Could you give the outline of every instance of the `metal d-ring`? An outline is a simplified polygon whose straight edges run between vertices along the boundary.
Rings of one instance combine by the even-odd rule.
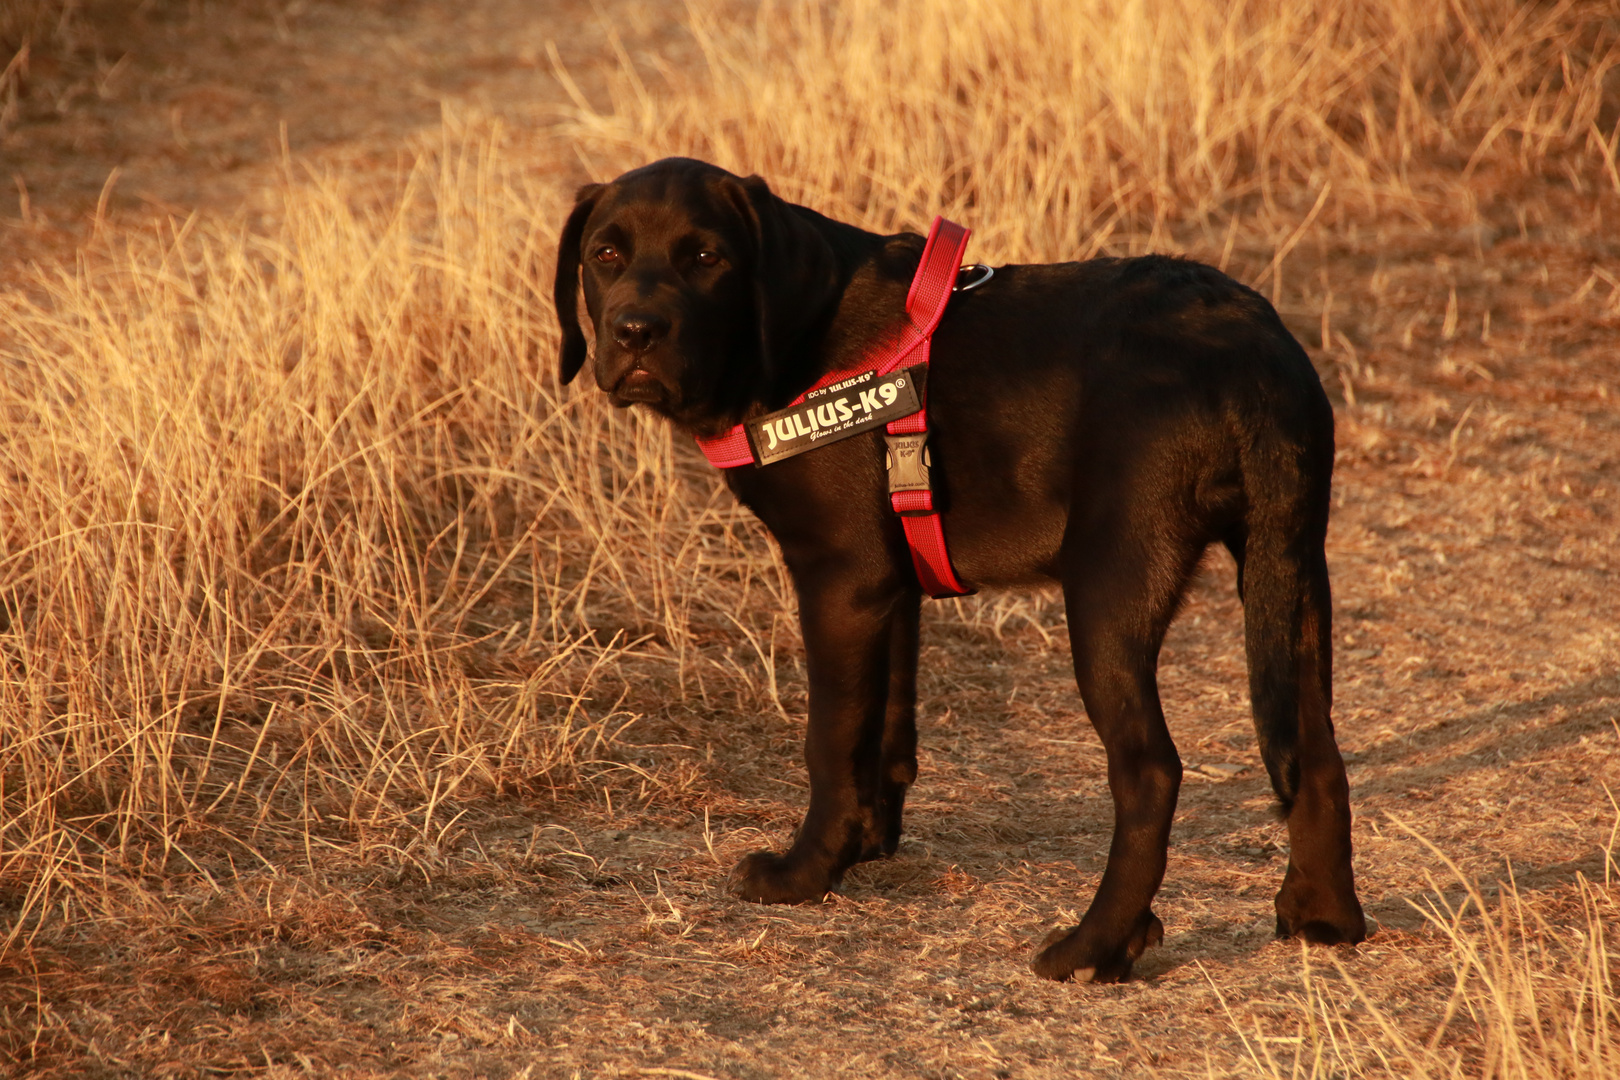
[[[994,275],[994,270],[989,266],[982,264],[969,264],[959,268],[956,281],[953,287],[953,292],[966,292],[975,289],[989,281]],[[976,274],[979,275],[966,282],[962,281],[963,275]]]

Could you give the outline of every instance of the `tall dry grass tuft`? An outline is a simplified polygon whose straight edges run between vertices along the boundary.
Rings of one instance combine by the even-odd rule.
[[[63,0],[9,0],[0,10],[0,56],[9,61],[14,53],[25,45],[35,42],[62,29],[73,16],[76,5]]]
[[[1602,883],[1578,876],[1573,888],[1553,896],[1527,897],[1512,878],[1488,891],[1433,845],[1417,837],[1452,875],[1450,885],[1437,882],[1417,906],[1430,930],[1450,952],[1449,995],[1437,1023],[1416,1027],[1398,1006],[1369,992],[1336,960],[1332,975],[1313,969],[1308,949],[1301,951],[1304,990],[1294,1031],[1284,1033],[1259,1022],[1243,1022],[1227,1004],[1227,1015],[1242,1038],[1250,1074],[1277,1080],[1399,1076],[1413,1080],[1603,1080],[1620,1074],[1620,989],[1616,983],[1620,899],[1613,850],[1609,850]]]
[[[9,928],[13,941],[65,898],[94,899],[117,880],[166,867],[208,869],[204,853],[251,864],[278,851],[336,844],[358,859],[428,850],[468,797],[574,783],[580,764],[602,759],[630,715],[618,707],[628,672],[653,647],[660,670],[679,680],[694,636],[732,628],[734,612],[781,609],[782,579],[757,535],[706,478],[693,485],[673,458],[664,426],[605,408],[594,394],[559,398],[550,371],[556,331],[537,297],[562,207],[485,140],[426,152],[384,210],[357,210],[340,184],[323,179],[289,189],[278,229],[257,236],[238,224],[190,221],[85,257],[0,298],[0,885],[23,913]]]
[[[706,61],[699,70],[662,71],[668,89],[651,85],[626,63],[609,110],[592,109],[580,96],[574,126],[587,158],[601,177],[661,155],[684,154],[766,176],[789,197],[882,231],[916,227],[940,212],[975,224],[979,253],[996,260],[1052,260],[1087,256],[1117,241],[1123,247],[1164,244],[1170,226],[1256,213],[1263,231],[1292,230],[1301,212],[1327,195],[1326,220],[1374,206],[1427,218],[1475,212],[1480,169],[1620,188],[1614,159],[1620,131],[1620,21],[1602,0],[1526,5],[1510,0],[1321,0],[1306,4],[1265,0],[1223,5],[1194,0],[1037,0],[1027,3],[849,0],[836,4],[787,0],[762,6],[752,25],[737,27],[714,4],[694,4],[693,28]]]
[[[35,44],[51,37],[64,35],[74,13],[73,6],[62,0],[9,0],[0,7],[0,134],[4,134],[14,119]]]

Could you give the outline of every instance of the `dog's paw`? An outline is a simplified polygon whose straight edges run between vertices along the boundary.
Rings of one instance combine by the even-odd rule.
[[[863,845],[857,861],[865,862],[891,856],[897,851],[902,831],[902,820],[908,782],[888,782],[882,786],[877,804],[868,811],[863,830]],[[915,778],[915,770],[913,766],[908,775]]]
[[[1037,975],[1058,981],[1074,980],[1079,982],[1102,983],[1122,982],[1129,978],[1134,963],[1147,948],[1161,943],[1164,936],[1163,923],[1148,910],[1123,942],[1111,943],[1102,942],[1083,925],[1069,929],[1054,931],[1044,940],[1032,964],[1032,969]]]
[[[770,904],[800,903],[820,900],[837,884],[824,872],[817,872],[773,852],[759,851],[747,856],[735,866],[728,877],[727,888],[731,895],[746,901]]]
[[[892,817],[874,816],[866,825],[863,831],[863,840],[862,847],[856,861],[865,862],[893,856],[898,849],[900,838],[900,826],[899,813],[897,809]]]
[[[1360,904],[1353,892],[1342,896],[1330,891],[1311,889],[1292,879],[1286,881],[1276,900],[1277,919],[1276,934],[1279,938],[1300,937],[1312,944],[1329,945],[1361,943],[1367,936],[1367,924]]]

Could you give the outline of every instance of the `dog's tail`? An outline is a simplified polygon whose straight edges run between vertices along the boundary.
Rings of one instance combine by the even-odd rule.
[[[1301,748],[1309,752],[1334,746],[1330,713],[1332,692],[1331,594],[1324,551],[1334,450],[1332,412],[1313,370],[1301,353],[1307,385],[1294,384],[1286,396],[1297,404],[1286,415],[1249,433],[1242,452],[1246,513],[1224,539],[1238,564],[1238,586],[1244,603],[1246,647],[1252,706],[1261,755],[1286,818],[1301,788]]]

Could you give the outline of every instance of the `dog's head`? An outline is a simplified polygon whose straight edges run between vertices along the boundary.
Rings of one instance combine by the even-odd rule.
[[[560,237],[554,295],[561,328],[560,378],[567,384],[583,366],[588,350],[576,307],[581,284],[595,337],[594,377],[617,405],[644,403],[674,420],[699,430],[735,421],[751,403],[771,400],[795,363],[811,329],[826,320],[839,288],[839,267],[818,215],[781,201],[759,177],[742,178],[692,159],[669,158],[630,172],[609,183],[582,187]]]

